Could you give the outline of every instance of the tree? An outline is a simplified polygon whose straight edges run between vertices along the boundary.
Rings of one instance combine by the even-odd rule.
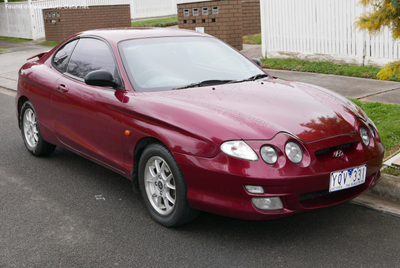
[[[372,34],[378,34],[386,25],[391,30],[393,39],[400,39],[400,0],[360,0],[360,4],[361,4],[367,7],[371,7],[372,11],[362,14],[359,18],[355,23],[356,27],[361,30],[368,30]],[[380,80],[385,80],[397,74],[400,74],[400,61],[390,62],[390,63],[383,67],[381,69],[377,76]]]

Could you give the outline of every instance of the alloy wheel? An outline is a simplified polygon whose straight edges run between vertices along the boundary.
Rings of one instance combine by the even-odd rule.
[[[170,214],[173,210],[175,205],[176,199],[176,190],[174,177],[172,172],[166,161],[162,158],[158,156],[152,156],[147,162],[145,167],[144,180],[145,188],[148,199],[153,208],[160,214],[165,216]]]

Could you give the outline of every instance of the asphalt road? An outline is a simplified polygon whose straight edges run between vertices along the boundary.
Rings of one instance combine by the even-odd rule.
[[[206,213],[202,213],[196,221],[188,225],[175,229],[163,228],[150,218],[138,194],[132,193],[130,181],[110,171],[59,147],[51,157],[37,158],[29,154],[23,144],[16,120],[13,97],[0,93],[0,220],[0,267],[311,267],[400,267],[400,218],[391,216],[348,203],[321,210],[272,221],[246,221],[227,218]]]

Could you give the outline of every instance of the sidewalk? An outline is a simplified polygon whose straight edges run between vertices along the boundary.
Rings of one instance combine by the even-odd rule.
[[[400,82],[381,81],[368,79],[311,73],[307,73],[279,70],[267,70],[268,73],[283,79],[300,81],[324,87],[336,92],[344,96],[368,101],[391,103],[400,105]],[[0,41],[0,49],[6,49],[10,51],[5,53],[0,53],[0,88],[16,91],[17,87],[18,71],[21,66],[25,63],[27,58],[52,48],[36,45],[32,42],[22,44]],[[362,205],[397,215],[400,215],[400,178],[398,177],[382,174],[380,181],[376,187],[352,201]],[[261,46],[257,45],[244,45],[243,54],[250,58],[261,58]]]
[[[27,60],[26,59],[37,54],[41,52],[46,51],[51,49],[51,47],[41,46],[34,44],[45,40],[39,40],[33,41],[26,43],[19,43],[4,41],[0,41],[0,49],[8,50],[8,52],[0,53],[0,87],[2,87],[16,91],[17,89],[18,71]]]

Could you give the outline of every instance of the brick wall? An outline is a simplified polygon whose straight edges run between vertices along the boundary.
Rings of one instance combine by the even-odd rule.
[[[43,9],[43,16],[45,28],[46,41],[60,42],[72,35],[79,32],[87,30],[103,28],[124,27],[131,27],[130,5],[108,5],[104,6],[91,6],[87,9]]]
[[[194,30],[198,27],[204,27],[204,32],[218,38],[239,50],[243,49],[243,43],[242,39],[243,35],[242,24],[242,0],[220,0],[218,1],[213,1],[192,3],[178,4],[178,24],[180,29],[189,29]],[[209,15],[203,15],[203,7],[207,11]],[[199,15],[196,15],[193,9],[197,9]],[[188,11],[188,16],[184,15],[184,11]],[[217,8],[219,12],[216,12]]]
[[[261,24],[260,5],[260,1],[243,1],[242,4],[242,12],[243,16],[242,20],[243,24],[242,29],[243,27],[243,35],[250,35],[257,34],[261,33]]]

